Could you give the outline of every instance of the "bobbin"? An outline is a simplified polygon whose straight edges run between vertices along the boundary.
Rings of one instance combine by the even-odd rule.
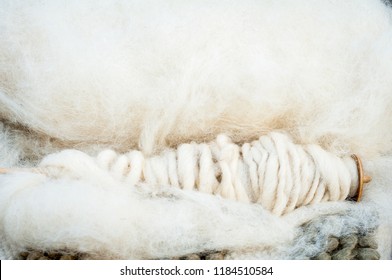
[[[351,158],[355,161],[357,168],[358,180],[357,191],[356,195],[353,198],[357,201],[355,202],[360,202],[362,198],[363,194],[364,184],[365,184],[369,183],[372,179],[372,177],[364,174],[363,166],[362,161],[358,155],[352,153]],[[6,174],[14,172],[29,172],[40,173],[40,170],[36,168],[0,168],[0,174]]]
[[[363,194],[363,190],[364,184],[369,183],[372,179],[373,178],[367,175],[364,175],[363,165],[361,160],[356,154],[352,154],[351,156],[354,160],[356,164],[357,167],[358,179],[357,193],[355,197],[357,202],[360,202]]]

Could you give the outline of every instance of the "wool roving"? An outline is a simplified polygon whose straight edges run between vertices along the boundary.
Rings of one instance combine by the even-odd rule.
[[[314,258],[326,250],[330,235],[342,240],[347,236],[374,234],[381,258],[391,259],[392,243],[391,169],[392,165],[392,48],[392,18],[390,6],[381,0],[239,1],[230,0],[146,1],[105,0],[65,1],[0,0],[0,168],[28,168],[21,172],[0,175],[0,258],[17,258],[20,252],[28,250],[46,251],[67,250],[87,254],[93,258],[167,258],[208,251],[228,251],[224,258]],[[315,147],[330,159],[314,164],[325,167],[319,174],[322,183],[326,174],[342,174],[327,185],[344,186],[344,192],[328,192],[329,198],[346,194],[355,180],[355,166],[349,156],[356,153],[362,158],[365,171],[374,179],[365,189],[362,202],[331,201],[302,206],[282,200],[278,208],[253,202],[257,195],[262,159],[251,144],[263,135],[278,135],[285,134],[295,147]],[[249,193],[235,194],[235,200],[222,198],[234,194],[212,190],[215,195],[187,188],[198,183],[199,170],[181,177],[194,163],[188,156],[176,158],[184,169],[178,171],[178,183],[184,188],[174,188],[154,179],[166,151],[179,149],[177,156],[192,152],[193,143],[210,143],[222,133],[231,139],[228,148],[241,147],[241,162],[249,167],[245,176],[230,177],[235,169],[235,160],[223,167],[218,161],[205,170],[207,179],[218,168],[226,185],[236,186],[248,179]],[[131,150],[139,150],[150,166],[144,166],[146,183],[133,186],[96,165],[85,164],[87,160],[106,156],[98,153],[106,148],[124,154]],[[28,170],[49,162],[58,170],[63,170],[68,176],[49,176]],[[273,153],[288,171],[288,162],[295,162],[298,157],[284,157],[282,150],[276,148]],[[299,185],[294,179],[293,184],[280,182],[280,187]]]

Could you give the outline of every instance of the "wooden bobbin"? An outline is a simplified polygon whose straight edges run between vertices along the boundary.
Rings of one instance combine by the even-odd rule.
[[[351,155],[351,156],[354,160],[357,166],[358,178],[358,184],[356,197],[356,201],[360,203],[363,193],[364,184],[369,183],[372,179],[370,176],[366,175],[364,175],[364,172],[362,162],[360,158],[355,154]]]

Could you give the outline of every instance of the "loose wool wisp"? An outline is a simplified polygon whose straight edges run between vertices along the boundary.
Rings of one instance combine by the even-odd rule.
[[[228,250],[227,258],[277,258],[296,259],[313,258],[326,250],[328,237],[375,234],[381,258],[392,259],[392,109],[392,8],[383,0],[320,0],[236,1],[232,0],[146,1],[105,0],[67,1],[0,0],[0,167],[7,171],[0,174],[0,259],[15,259],[25,250],[82,252],[93,258],[151,259],[176,257],[193,253]],[[357,167],[351,154],[359,155],[363,162],[365,173],[374,179],[365,186],[362,202],[356,203],[345,199],[356,194],[358,183]]]

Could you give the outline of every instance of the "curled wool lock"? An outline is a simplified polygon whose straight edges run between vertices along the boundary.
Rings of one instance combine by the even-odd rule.
[[[287,135],[276,132],[271,132],[250,143],[246,143],[240,146],[234,143],[226,135],[219,135],[214,142],[198,144],[194,143],[180,145],[177,149],[166,149],[158,155],[146,157],[139,151],[133,150],[126,154],[118,155],[112,150],[101,151],[96,158],[91,160],[91,165],[96,165],[98,172],[106,171],[112,177],[133,186],[142,186],[146,184],[153,186],[163,185],[176,187],[186,190],[197,190],[203,192],[222,196],[224,198],[250,203],[259,203],[266,209],[277,215],[288,213],[301,206],[326,201],[334,201],[343,200],[356,194],[358,179],[356,162],[350,157],[341,158],[324,150],[319,145],[296,145]],[[41,171],[52,165],[50,154],[40,163]],[[68,152],[64,151],[59,154]]]

